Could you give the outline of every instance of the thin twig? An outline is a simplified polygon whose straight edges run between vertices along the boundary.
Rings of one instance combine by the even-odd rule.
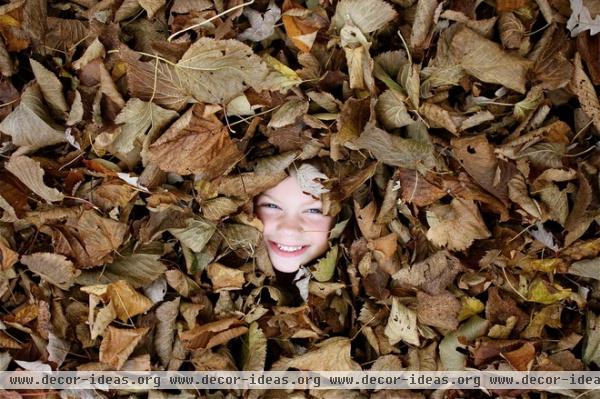
[[[522,298],[526,301],[529,302],[529,301],[525,296],[515,289],[507,275],[504,266],[500,265],[501,268],[505,277],[506,281],[512,290],[516,293]]]
[[[591,120],[583,126],[570,141],[571,143],[575,141],[575,139],[589,127],[593,122],[593,120]]]
[[[258,116],[263,115],[277,109],[283,105],[279,105],[279,106],[274,107],[265,111],[261,112],[257,114],[251,115],[247,118],[241,117],[240,115],[240,120],[237,121],[232,123],[229,125],[230,127],[243,122],[250,123],[249,120],[254,117]]]
[[[563,156],[568,157],[577,157],[586,153],[592,150],[597,147],[594,145],[581,152],[574,154],[566,154]]]
[[[91,206],[92,207],[99,212],[101,212],[101,210],[91,202],[82,198],[76,197],[71,196],[63,194],[64,197],[67,198],[84,202]]]
[[[19,99],[19,98],[16,99],[11,101],[3,104],[0,104],[0,108],[10,105],[20,100]]]

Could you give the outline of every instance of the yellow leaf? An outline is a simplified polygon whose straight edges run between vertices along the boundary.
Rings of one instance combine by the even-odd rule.
[[[557,271],[557,269],[562,272],[566,272],[568,266],[564,260],[560,258],[549,258],[545,259],[524,259],[519,262],[519,266],[524,269],[530,271],[539,271],[549,273],[553,273]]]
[[[301,81],[301,79],[296,72],[275,58],[267,54],[262,58],[268,66],[278,72],[290,81]]]
[[[338,255],[338,246],[336,245],[327,252],[326,256],[320,259],[316,267],[316,269],[312,274],[315,279],[320,282],[324,282],[330,280],[334,273]]]
[[[7,26],[16,27],[20,27],[20,22],[11,16],[7,14],[3,15],[0,15],[0,25]]]
[[[461,298],[461,303],[462,307],[458,315],[458,320],[462,321],[468,318],[481,312],[485,309],[485,306],[479,299],[472,297],[465,296]]]
[[[551,304],[562,300],[569,297],[571,294],[571,289],[565,289],[556,283],[552,284],[548,283],[541,279],[537,279],[531,284],[527,293],[527,298],[529,301],[547,304]]]

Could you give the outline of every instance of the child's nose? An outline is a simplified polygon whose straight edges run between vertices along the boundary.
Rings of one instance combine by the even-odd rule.
[[[299,218],[293,216],[292,214],[288,216],[283,216],[280,220],[279,227],[278,229],[280,234],[285,235],[298,234],[303,232],[302,224]]]

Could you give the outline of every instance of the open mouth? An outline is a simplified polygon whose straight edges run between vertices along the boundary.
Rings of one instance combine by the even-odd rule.
[[[275,241],[269,241],[269,245],[274,252],[280,256],[285,257],[292,257],[297,256],[305,252],[309,245],[286,245],[274,242]]]

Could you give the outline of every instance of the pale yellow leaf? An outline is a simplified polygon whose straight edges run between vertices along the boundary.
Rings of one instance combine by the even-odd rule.
[[[158,320],[154,337],[154,346],[163,366],[167,366],[172,356],[174,339],[176,330],[176,319],[179,313],[180,296],[171,301],[163,302],[156,310],[156,317]]]
[[[249,329],[244,338],[243,343],[243,363],[242,370],[247,371],[259,371],[264,370],[267,352],[267,340],[262,330],[256,322],[252,322],[249,327]]]
[[[397,91],[393,90],[387,90],[379,96],[376,105],[375,109],[378,117],[386,129],[390,129],[402,127],[413,123],[414,121],[410,116],[407,110],[405,103],[406,98]]]
[[[23,93],[19,104],[0,124],[0,131],[12,137],[12,142],[17,146],[25,147],[29,150],[33,150],[67,141],[63,129],[55,125],[48,113],[42,99],[42,94],[38,84],[33,84],[25,89]]]
[[[33,273],[40,275],[42,279],[64,290],[68,290],[73,284],[76,277],[82,272],[75,268],[72,262],[62,255],[53,253],[35,253],[28,255],[23,255],[19,261],[26,265]]]
[[[104,335],[105,330],[110,324],[117,316],[112,300],[109,303],[98,311],[95,318],[93,323],[90,327],[90,337],[93,341],[96,337]]]
[[[349,20],[364,33],[369,33],[381,28],[395,18],[397,14],[393,7],[388,3],[382,0],[372,0],[368,1],[358,0],[341,0],[337,5],[335,13],[332,19],[332,25],[339,29]]]
[[[403,341],[411,345],[420,346],[419,334],[417,328],[417,314],[415,310],[410,309],[400,302],[400,298],[395,296],[392,299],[392,306],[384,332],[391,345],[394,345],[399,342]]]
[[[249,86],[259,89],[267,73],[267,67],[257,55],[246,45],[236,40],[216,40],[211,38],[203,37],[195,41],[192,45],[184,54],[177,64],[175,69],[182,85],[195,99],[208,103],[224,103],[236,97]]]

